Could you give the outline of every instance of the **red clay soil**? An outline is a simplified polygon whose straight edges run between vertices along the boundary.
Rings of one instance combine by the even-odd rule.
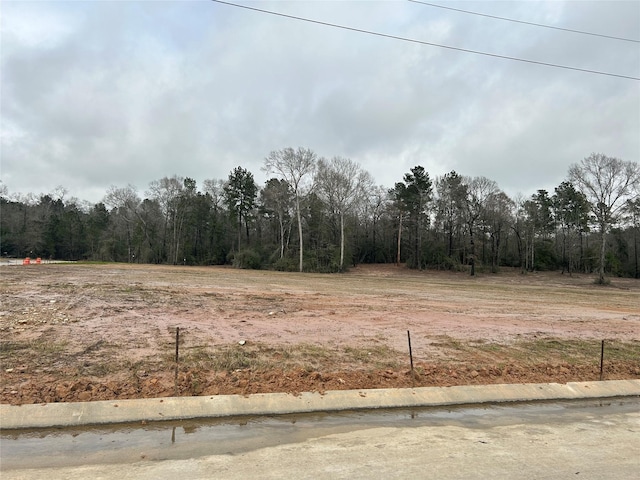
[[[601,339],[608,346],[605,379],[640,378],[640,281],[616,278],[609,287],[595,286],[591,276],[571,276],[554,273],[522,275],[515,271],[472,278],[462,273],[417,272],[394,266],[361,266],[341,275],[326,275],[237,270],[223,267],[179,267],[136,265],[54,264],[33,266],[1,266],[0,271],[1,300],[0,313],[0,402],[15,404],[192,395],[245,394],[267,392],[290,392],[474,384],[583,381],[599,379]],[[175,345],[176,327],[180,328],[179,362],[176,381]],[[411,334],[414,370],[409,367],[407,330]]]

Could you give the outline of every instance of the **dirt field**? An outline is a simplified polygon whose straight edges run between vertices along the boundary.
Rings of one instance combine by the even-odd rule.
[[[342,275],[299,274],[241,270],[219,267],[180,267],[114,264],[54,264],[0,267],[0,363],[0,402],[13,404],[186,395],[205,395],[283,391],[288,392],[464,384],[580,381],[599,379],[601,340],[605,340],[605,379],[640,378],[640,281],[616,278],[607,288],[594,285],[592,276],[571,276],[554,273],[522,275],[516,272],[471,277],[449,272],[417,272],[394,266],[362,266]],[[411,335],[414,369],[410,369],[407,330]],[[176,326],[180,337],[176,381]]]

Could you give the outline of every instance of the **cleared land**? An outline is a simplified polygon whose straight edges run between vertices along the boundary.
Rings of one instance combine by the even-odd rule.
[[[592,276],[552,273],[521,275],[517,271],[473,277],[449,272],[417,272],[394,266],[362,266],[340,276],[239,270],[220,267],[179,267],[117,264],[50,264],[26,266],[3,266],[0,270],[0,363],[0,402],[13,404],[184,395],[209,395],[235,393],[322,391],[326,390],[467,384],[578,381],[599,379],[601,340],[605,340],[605,379],[640,378],[640,281],[616,278],[608,287],[594,286]],[[411,332],[415,372],[410,371],[406,331]],[[180,328],[179,366],[176,383],[175,368],[176,327]]]

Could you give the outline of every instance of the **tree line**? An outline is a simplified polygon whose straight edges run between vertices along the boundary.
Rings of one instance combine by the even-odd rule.
[[[110,186],[101,202],[93,204],[65,198],[64,189],[37,197],[8,194],[6,187],[0,193],[0,248],[3,256],[166,264],[207,265],[230,264],[240,268],[259,268],[292,271],[339,272],[359,263],[405,263],[411,268],[467,271],[473,276],[479,271],[497,272],[500,267],[517,267],[524,271],[560,269],[564,272],[597,272],[600,282],[608,275],[640,277],[639,253],[640,233],[640,170],[638,164],[596,153],[571,166],[566,179],[551,192],[541,189],[528,198],[510,198],[489,178],[464,176],[454,171],[433,179],[422,166],[414,166],[391,188],[376,185],[371,175],[357,163],[347,158],[319,158],[311,149],[287,148],[269,153],[262,168],[270,177],[262,187],[257,185],[251,172],[239,165],[224,179],[205,180],[199,189],[194,179],[175,175],[151,182],[143,199],[134,186]]]

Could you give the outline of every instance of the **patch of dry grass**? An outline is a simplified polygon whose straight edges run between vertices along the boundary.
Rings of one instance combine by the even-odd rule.
[[[563,363],[589,365],[599,365],[600,361],[602,342],[597,340],[545,338],[530,340],[518,340],[509,344],[491,343],[483,340],[467,341],[446,337],[440,337],[438,342],[431,344],[444,350],[452,361],[463,362],[479,358],[489,361],[493,359],[495,363],[506,363],[515,362],[525,364],[548,363]],[[640,341],[625,341],[607,340],[604,347],[604,361],[610,361],[637,362],[640,366]]]

